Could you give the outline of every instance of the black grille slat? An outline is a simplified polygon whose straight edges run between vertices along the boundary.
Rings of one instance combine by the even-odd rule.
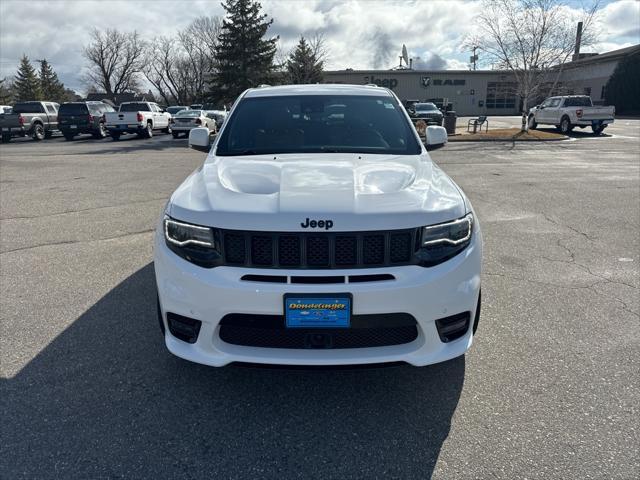
[[[309,236],[306,241],[306,257],[307,265],[315,267],[325,267],[329,266],[330,259],[329,244],[329,237],[325,236]]]
[[[367,235],[363,236],[363,263],[367,265],[378,264],[384,263],[385,243],[385,239],[384,235],[375,234],[377,235]]]
[[[273,240],[271,236],[267,235],[251,235],[251,256],[253,264],[261,266],[269,266],[273,265]]]
[[[289,235],[279,237],[278,247],[279,265],[288,267],[299,266],[301,265],[301,240],[299,236]]]
[[[392,263],[405,262],[411,258],[411,241],[412,237],[410,233],[399,233],[390,235],[390,260]]]
[[[403,230],[364,232],[309,233],[277,232],[260,232],[225,230],[220,230],[223,246],[224,265],[266,268],[322,269],[329,268],[368,268],[389,265],[404,265],[418,263],[414,255],[416,248],[414,244],[417,229]]]
[[[246,260],[245,235],[241,234],[226,233],[224,236],[224,244],[225,256],[227,263],[234,264],[244,264]]]

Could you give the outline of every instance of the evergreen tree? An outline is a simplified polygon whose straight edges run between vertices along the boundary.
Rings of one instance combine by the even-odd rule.
[[[266,20],[267,16],[261,13],[261,4],[254,0],[225,0],[223,7],[228,14],[223,22],[218,44],[215,49],[215,68],[210,85],[209,98],[216,103],[230,103],[244,90],[264,83],[268,83],[272,80],[274,69],[273,61],[278,37],[263,39],[273,20]]]
[[[57,75],[47,60],[45,59],[39,61],[41,67],[39,74],[40,86],[42,98],[47,101],[62,102],[66,97],[64,85],[60,82]]]
[[[323,62],[318,60],[312,49],[305,39],[302,35],[296,48],[291,54],[286,63],[286,69],[290,83],[295,84],[306,84],[321,83],[323,79]]]
[[[7,82],[7,78],[2,78],[4,79],[0,79],[0,104],[6,105],[12,103],[13,97],[13,85]]]
[[[41,100],[40,82],[36,73],[27,56],[23,54],[14,82],[15,98],[16,102],[37,100]]]
[[[640,52],[636,52],[627,56],[620,61],[606,85],[605,90],[605,97],[607,105],[614,105],[616,108],[616,113],[631,113],[635,114],[640,113],[640,83],[637,78],[640,78]]]

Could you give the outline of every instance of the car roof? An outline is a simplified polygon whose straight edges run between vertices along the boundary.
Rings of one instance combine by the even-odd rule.
[[[311,84],[307,85],[264,86],[247,90],[245,96],[247,98],[267,97],[276,96],[317,95],[352,95],[375,96],[392,96],[391,92],[386,88],[370,85],[329,84]]]

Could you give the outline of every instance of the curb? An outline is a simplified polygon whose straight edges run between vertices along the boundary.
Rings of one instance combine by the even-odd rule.
[[[563,136],[559,138],[535,139],[537,138],[529,139],[522,139],[502,137],[500,138],[479,138],[467,139],[463,137],[448,137],[448,143],[455,142],[524,142],[522,143],[531,142],[546,142],[563,141],[571,138],[567,136]]]

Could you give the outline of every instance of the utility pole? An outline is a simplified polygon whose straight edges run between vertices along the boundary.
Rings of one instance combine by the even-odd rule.
[[[476,56],[476,51],[478,48],[479,47],[475,46],[473,48],[473,54],[472,58],[473,62],[473,69],[475,72],[476,68],[476,63],[478,59],[477,54]]]

